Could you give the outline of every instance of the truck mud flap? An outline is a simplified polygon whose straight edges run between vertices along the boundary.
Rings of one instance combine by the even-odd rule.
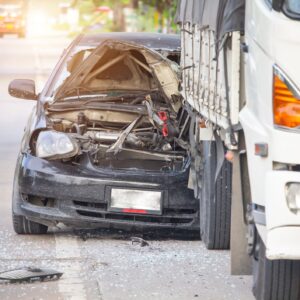
[[[239,154],[236,150],[234,153],[233,165],[232,184],[232,200],[231,223],[231,239],[230,243],[231,247],[231,275],[252,275],[252,262],[250,257],[247,251],[247,226],[244,221],[244,212],[242,190],[241,185],[240,158]]]

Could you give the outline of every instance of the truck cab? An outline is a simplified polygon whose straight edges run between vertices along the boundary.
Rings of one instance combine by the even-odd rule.
[[[182,93],[191,122],[190,145],[194,165],[191,167],[190,184],[200,202],[200,230],[203,241],[208,249],[231,249],[233,275],[253,273],[253,291],[256,299],[263,300],[300,299],[300,158],[298,149],[300,145],[299,129],[300,125],[300,0],[200,0],[180,0],[176,20],[181,27],[182,45]]]
[[[270,0],[247,1],[246,13],[245,41],[249,50],[245,58],[246,104],[241,110],[240,119],[245,134],[249,171],[254,218],[259,232],[266,245],[266,254],[269,259],[300,259],[300,240],[296,237],[300,236],[300,204],[298,200],[300,189],[300,159],[298,149],[300,145],[299,129],[300,121],[300,65],[299,61],[300,45],[300,1],[288,0],[281,3],[274,1],[275,7]],[[259,145],[266,150],[262,153],[254,149]]]

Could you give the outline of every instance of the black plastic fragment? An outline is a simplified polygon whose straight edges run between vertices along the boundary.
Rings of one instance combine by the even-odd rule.
[[[143,239],[139,237],[131,237],[132,244],[136,243],[140,244],[141,247],[149,246],[149,243]]]
[[[0,280],[9,282],[10,283],[17,283],[26,282],[41,281],[58,280],[63,274],[64,273],[60,272],[50,269],[44,269],[28,267],[17,269],[3,272],[0,273]]]

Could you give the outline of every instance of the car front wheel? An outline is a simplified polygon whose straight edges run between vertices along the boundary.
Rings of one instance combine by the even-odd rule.
[[[13,225],[14,231],[18,234],[46,234],[48,229],[48,227],[42,224],[41,224],[28,220],[23,216],[15,215],[14,212],[12,216],[13,220]]]

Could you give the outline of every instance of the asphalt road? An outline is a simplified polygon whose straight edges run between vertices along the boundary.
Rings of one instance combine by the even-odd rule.
[[[149,246],[145,247],[131,243],[130,237],[137,234],[108,231],[84,234],[68,229],[53,229],[49,234],[41,236],[17,236],[12,229],[10,204],[14,166],[24,127],[29,114],[34,105],[32,101],[12,99],[7,93],[8,83],[14,78],[28,78],[36,80],[38,90],[41,88],[63,49],[70,42],[65,38],[61,37],[21,40],[11,37],[0,39],[0,272],[11,269],[28,266],[54,268],[65,273],[59,281],[27,284],[0,284],[0,300],[29,299],[77,299],[81,300],[90,299],[119,300],[136,299],[170,299],[235,300],[239,299],[244,300],[253,299],[251,292],[251,277],[230,277],[229,251],[207,251],[197,237],[188,237],[184,234],[171,237],[167,234],[152,234],[149,238]]]

